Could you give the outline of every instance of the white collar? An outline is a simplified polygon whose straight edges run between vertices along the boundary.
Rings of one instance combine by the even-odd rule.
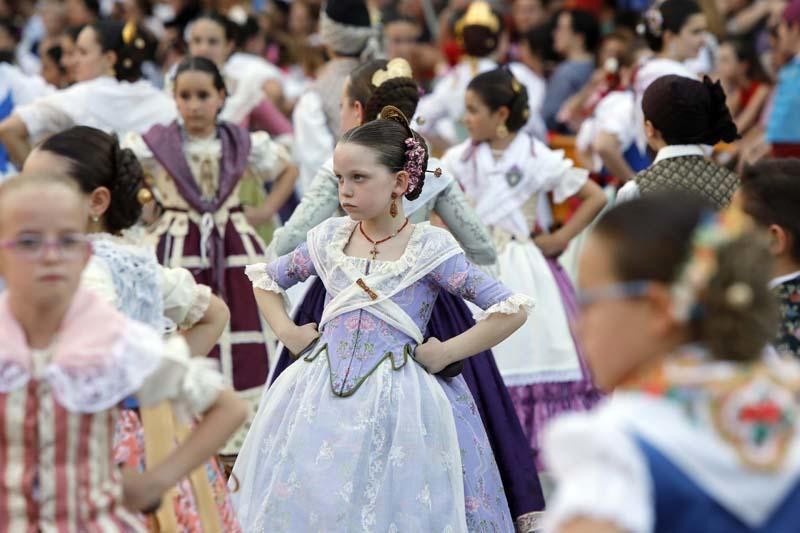
[[[800,277],[800,271],[797,271],[774,278],[769,282],[769,288],[773,289],[786,282],[794,279],[795,278]]]
[[[654,165],[663,160],[679,157],[692,156],[705,156],[705,153],[701,145],[694,144],[692,145],[669,145],[659,150],[653,164]]]

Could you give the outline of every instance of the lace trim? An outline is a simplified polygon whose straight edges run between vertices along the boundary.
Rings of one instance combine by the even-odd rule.
[[[476,322],[484,320],[493,314],[504,314],[508,315],[516,313],[523,309],[529,316],[535,305],[533,299],[523,294],[515,294],[504,300],[495,304],[483,311],[474,313],[473,317]]]
[[[381,269],[381,271],[393,274],[400,274],[406,272],[416,261],[419,257],[421,248],[423,242],[422,237],[426,233],[422,230],[428,223],[421,223],[415,225],[408,243],[404,252],[400,258],[394,261],[382,261],[378,259],[372,261],[372,264]],[[331,244],[327,251],[331,259],[337,264],[342,264],[355,258],[345,255],[344,250],[358,222],[348,218],[336,228],[331,239]]]
[[[258,263],[251,265],[247,265],[245,269],[245,274],[251,282],[254,288],[256,288],[285,295],[285,291],[280,286],[268,273],[266,263]]]
[[[0,363],[0,393],[7,393],[20,388],[26,384],[30,380],[30,375],[26,368],[12,361],[4,361]]]
[[[535,533],[542,530],[545,512],[541,511],[536,512],[532,512],[519,516],[515,521],[515,531],[518,533]]]
[[[203,318],[210,305],[211,293],[210,287],[204,285],[198,284],[195,288],[194,300],[184,320],[179,327],[182,329],[188,329],[192,327]]]
[[[61,404],[69,410],[77,412],[94,413],[109,409],[138,390],[144,382],[158,367],[164,347],[163,339],[156,331],[141,323],[129,321],[126,332],[111,351],[107,363],[101,366],[76,368],[51,365],[45,369],[43,376],[51,385],[55,395]]]

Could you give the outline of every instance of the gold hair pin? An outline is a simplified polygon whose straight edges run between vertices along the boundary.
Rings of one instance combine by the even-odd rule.
[[[404,58],[396,58],[389,61],[385,69],[381,69],[375,72],[372,77],[371,80],[372,85],[377,88],[387,81],[396,78],[414,78],[410,64]]]
[[[133,20],[129,20],[123,28],[122,33],[122,37],[123,43],[127,45],[131,43],[136,36],[137,31],[136,24]]]

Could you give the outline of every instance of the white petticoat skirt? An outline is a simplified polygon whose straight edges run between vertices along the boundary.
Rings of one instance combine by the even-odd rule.
[[[576,347],[569,328],[568,319],[556,280],[542,253],[532,241],[521,241],[511,240],[498,255],[497,272],[500,281],[514,293],[520,293],[533,298],[535,306],[525,325],[500,344],[492,349],[499,370],[507,386],[517,386],[539,383],[573,381],[583,379]]]
[[[324,353],[311,362],[298,361],[283,372],[267,392],[235,465],[231,487],[239,483],[239,490],[233,494],[234,505],[244,531],[254,532],[358,531],[395,532],[466,532],[464,485],[456,424],[451,405],[441,385],[419,365],[411,361],[399,370],[393,370],[388,360],[383,362],[352,396],[343,398],[334,395],[331,390],[327,358]]]

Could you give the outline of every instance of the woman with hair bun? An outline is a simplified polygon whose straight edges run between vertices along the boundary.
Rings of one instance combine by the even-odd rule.
[[[514,407],[490,351],[484,351],[464,361],[462,374],[475,400],[497,461],[512,516],[521,530],[526,532],[537,520],[544,503],[533,458],[524,433],[514,413]],[[387,104],[396,107],[405,116],[413,116],[419,97],[418,85],[413,81],[410,67],[404,59],[394,59],[388,63],[384,60],[372,60],[355,69],[346,82],[342,98],[341,121],[343,129],[348,130],[373,121]],[[440,176],[428,176],[419,196],[413,200],[403,197],[404,212],[413,223],[427,222],[434,211],[440,217],[473,263],[485,265],[495,262],[496,256],[491,237],[467,203],[456,180],[447,173]],[[270,248],[277,254],[287,254],[305,241],[308,233],[314,226],[341,212],[337,181],[331,162],[320,169],[300,205],[285,226],[277,230]],[[441,292],[432,309],[425,337],[450,338],[466,330],[474,324],[472,313],[460,298]],[[299,324],[320,323],[327,294],[322,280],[316,279],[310,286],[288,291],[295,305],[294,319]],[[296,360],[285,347],[272,374],[272,383]],[[430,159],[428,168],[436,169],[439,162]]]
[[[713,82],[706,76],[702,82],[675,75],[660,77],[650,85],[644,95],[642,103],[648,146],[657,153],[653,165],[640,172],[619,191],[618,200],[623,201],[659,190],[677,189],[696,192],[718,209],[730,204],[739,180],[735,173],[707,159],[703,146],[713,146],[720,142],[732,142],[739,138],[736,126],[727,107],[725,94],[719,82]]]
[[[287,347],[300,358],[268,389],[234,469],[241,488],[233,497],[238,516],[247,532],[307,531],[330,527],[343,531],[490,531],[510,533],[515,530],[493,453],[475,404],[463,377],[446,379],[435,375],[449,365],[496,344],[524,323],[528,298],[513,294],[469,262],[451,234],[427,223],[410,224],[401,197],[416,198],[427,184],[428,153],[424,143],[399,110],[387,106],[378,118],[345,133],[334,151],[334,167],[339,183],[339,196],[347,216],[328,219],[309,232],[307,242],[269,264],[250,265],[247,270],[263,315]],[[436,297],[442,290],[474,302],[483,309],[478,323],[456,337],[440,340],[423,336]],[[295,325],[282,306],[286,288],[318,274],[329,291],[320,324]]]
[[[588,178],[588,171],[574,168],[572,161],[521,131],[527,120],[528,109],[525,87],[506,69],[497,69],[477,76],[467,87],[465,123],[471,138],[446,152],[443,158],[444,168],[457,177],[479,218],[491,230],[498,252],[498,277],[515,291],[536,299],[529,323],[493,349],[496,362],[512,398],[518,416],[534,452],[539,452],[539,432],[550,418],[565,411],[588,409],[600,397],[585,369],[569,324],[577,314],[571,282],[555,259],[582,230],[588,226],[607,202],[602,190]],[[541,201],[550,193],[558,204],[572,197],[581,199],[581,205],[565,225],[553,233],[548,233]]]
[[[77,45],[78,50],[75,68],[78,83],[68,88],[40,98],[29,104],[15,109],[14,113],[0,124],[0,138],[15,165],[20,168],[32,145],[44,137],[76,125],[85,125],[121,135],[130,132],[144,132],[154,125],[168,123],[177,117],[174,102],[141,78],[141,65],[151,51],[150,37],[135,25],[103,20],[83,28],[78,36]]]
[[[644,37],[653,55],[638,66],[634,73],[632,82],[633,100],[632,104],[633,128],[636,145],[641,153],[646,152],[647,144],[641,108],[642,98],[646,90],[653,81],[665,75],[675,75],[696,79],[696,75],[687,67],[686,62],[696,57],[704,45],[708,28],[706,17],[699,4],[692,0],[666,0],[655,5],[643,14],[642,21],[637,28],[637,32]],[[615,109],[614,113],[620,113],[623,109]]]

